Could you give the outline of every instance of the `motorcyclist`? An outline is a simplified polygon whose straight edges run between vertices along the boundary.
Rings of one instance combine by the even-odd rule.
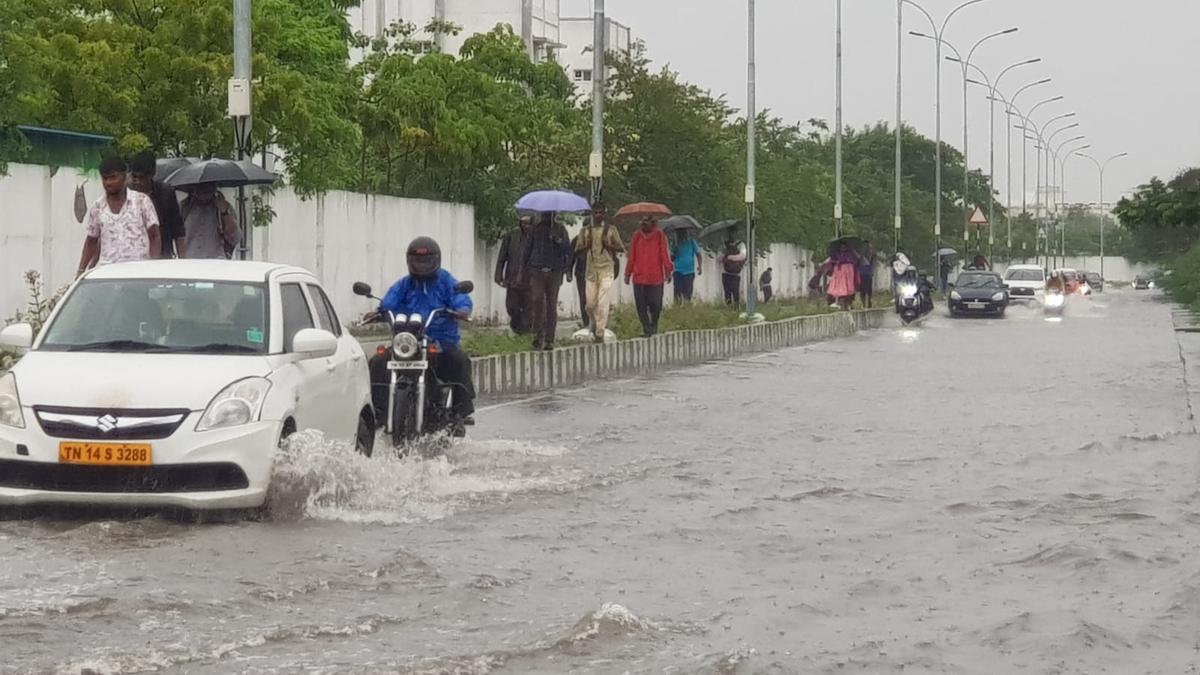
[[[470,359],[462,348],[458,321],[469,319],[474,306],[470,297],[455,290],[459,282],[441,266],[441,252],[438,243],[430,237],[417,237],[407,247],[407,263],[409,274],[394,284],[385,295],[378,310],[380,316],[387,316],[388,311],[398,315],[419,314],[425,321],[435,311],[441,310],[429,325],[425,333],[430,342],[437,345],[437,355],[433,362],[434,372],[442,383],[462,385],[455,389],[452,415],[466,425],[473,424],[475,390],[472,381]],[[385,420],[390,378],[386,364],[391,357],[390,350],[372,357],[369,366],[377,420]]]

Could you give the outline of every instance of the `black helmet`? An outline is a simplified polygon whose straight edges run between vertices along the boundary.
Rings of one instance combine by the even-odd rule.
[[[415,239],[410,243],[407,249],[407,262],[410,275],[419,278],[431,278],[437,275],[441,267],[441,253],[439,244],[432,238],[423,236]]]

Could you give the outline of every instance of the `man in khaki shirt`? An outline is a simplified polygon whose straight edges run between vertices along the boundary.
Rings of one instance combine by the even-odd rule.
[[[590,318],[590,327],[596,342],[603,342],[606,332],[611,303],[610,298],[611,288],[616,275],[616,255],[624,253],[624,248],[617,230],[606,223],[607,211],[601,206],[596,206],[593,211],[591,225],[584,228],[577,239],[576,251],[586,255],[586,291],[587,311]]]

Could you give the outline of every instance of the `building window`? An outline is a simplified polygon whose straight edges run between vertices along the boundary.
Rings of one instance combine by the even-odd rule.
[[[577,81],[581,81],[588,82],[592,81],[592,70],[578,69],[574,71],[574,79]]]

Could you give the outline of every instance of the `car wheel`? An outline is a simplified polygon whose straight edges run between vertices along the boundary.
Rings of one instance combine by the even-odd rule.
[[[367,411],[363,411],[359,416],[355,441],[355,447],[357,452],[366,457],[372,457],[375,440],[375,428],[373,420]]]

